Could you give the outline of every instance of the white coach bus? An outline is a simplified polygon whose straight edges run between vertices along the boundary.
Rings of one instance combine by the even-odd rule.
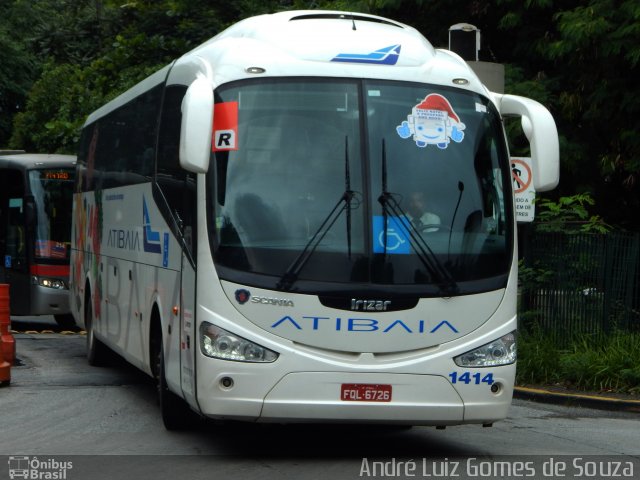
[[[517,258],[512,180],[502,116],[520,116],[530,144],[535,188],[540,192],[558,183],[558,139],[554,120],[545,108],[532,100],[489,92],[463,60],[451,52],[434,49],[422,35],[409,26],[376,16],[326,11],[290,11],[243,20],[151,76],[89,116],[81,134],[74,204],[71,305],[76,322],[86,328],[89,362],[99,364],[107,347],[158,380],[162,416],[167,428],[180,428],[189,411],[211,418],[271,422],[358,422],[440,426],[471,423],[488,425],[506,417],[515,378]]]

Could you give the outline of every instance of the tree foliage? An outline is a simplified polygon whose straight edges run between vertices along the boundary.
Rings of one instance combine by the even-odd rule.
[[[14,10],[4,3],[0,4],[0,26],[0,146],[5,145],[11,133],[13,116],[24,107],[25,100],[31,85],[37,76],[37,61],[26,43],[20,40],[21,21],[18,9]]]
[[[606,233],[611,230],[610,226],[605,223],[601,217],[589,213],[588,209],[594,205],[594,201],[590,194],[584,193],[566,197],[561,197],[556,201],[544,198],[537,202],[537,230],[542,232],[589,233]]]
[[[387,16],[416,27],[437,47],[446,47],[448,26],[465,21],[476,25],[482,32],[481,60],[503,63],[506,67],[506,91],[528,96],[545,104],[553,112],[561,137],[561,184],[549,201],[589,192],[596,199],[595,212],[611,224],[638,229],[640,224],[640,164],[640,98],[637,82],[640,66],[640,4],[635,0],[495,0],[489,3],[476,0],[243,0],[223,3],[206,0],[52,0],[8,0],[0,3],[0,63],[0,145],[39,151],[74,151],[80,127],[89,112],[147,75],[237,21],[248,16],[285,9],[323,8],[365,12]]]

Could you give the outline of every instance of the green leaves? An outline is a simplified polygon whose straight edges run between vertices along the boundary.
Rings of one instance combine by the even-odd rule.
[[[247,16],[276,10],[282,6],[279,0],[242,0],[217,4],[206,0],[171,0],[122,2],[117,0],[40,0],[36,2],[14,0],[0,5],[0,95],[0,144],[36,151],[53,152],[58,151],[75,152],[80,127],[89,113],[169,62],[213,36],[230,24]]]
[[[543,198],[539,199],[536,203],[537,210],[536,215],[536,227],[538,231],[547,232],[568,232],[597,233],[605,233],[611,230],[611,227],[604,222],[598,215],[591,215],[588,211],[588,206],[593,206],[595,202],[589,193],[582,193],[571,196],[560,197],[558,201]]]

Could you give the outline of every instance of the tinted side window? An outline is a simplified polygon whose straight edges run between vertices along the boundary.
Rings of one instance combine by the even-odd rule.
[[[81,134],[76,166],[76,186],[75,191],[79,193],[93,190],[95,185],[95,151],[99,130],[96,123],[84,127]]]
[[[181,168],[179,160],[179,153],[180,133],[182,116],[181,111],[182,100],[186,92],[187,86],[166,86],[159,131],[156,182],[170,210],[169,215],[175,219],[180,230],[179,234],[184,236],[186,247],[193,253],[195,249],[196,189],[195,176]],[[172,223],[168,218],[168,224]]]
[[[157,174],[166,177],[170,177],[176,179],[184,179],[186,175],[186,171],[181,168],[179,162],[179,149],[181,122],[182,118],[181,107],[182,101],[187,90],[187,86],[180,86],[172,85],[166,87],[162,114],[160,122],[160,129],[158,145],[158,157]]]
[[[81,141],[79,156],[79,163],[87,169],[82,178],[84,188],[106,188],[150,181],[155,169],[156,144],[160,105],[162,92],[162,84],[148,91],[85,128]]]

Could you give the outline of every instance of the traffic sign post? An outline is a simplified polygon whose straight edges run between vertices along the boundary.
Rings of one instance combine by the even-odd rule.
[[[526,157],[513,157],[510,159],[511,167],[511,175],[513,187],[516,219],[519,222],[533,222],[535,215],[535,190],[533,186],[533,177],[531,165],[531,159]]]

